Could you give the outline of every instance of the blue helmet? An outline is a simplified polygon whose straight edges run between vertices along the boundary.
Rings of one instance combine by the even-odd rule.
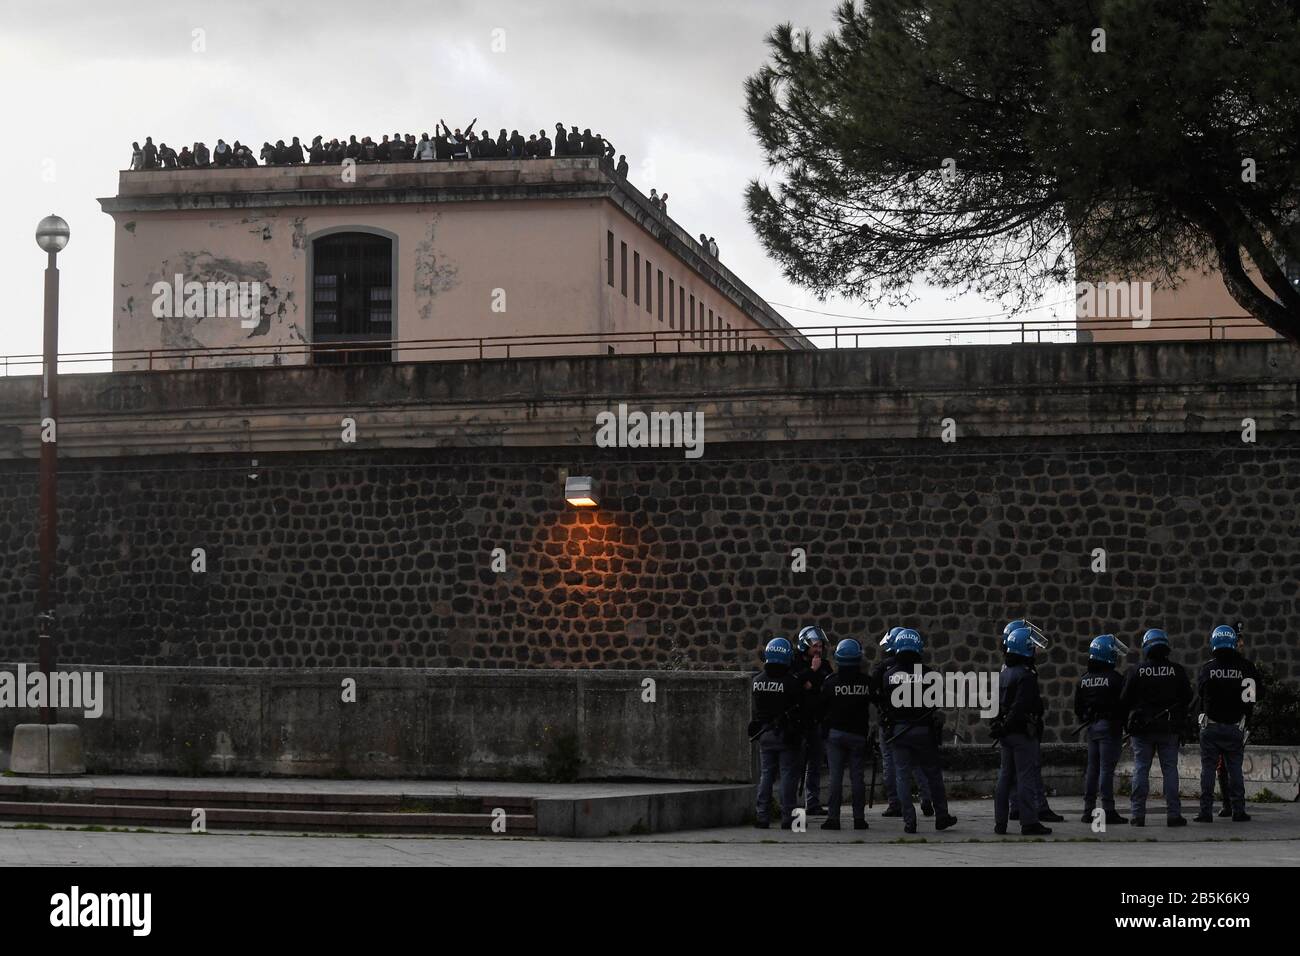
[[[1158,646],[1169,647],[1170,643],[1167,635],[1164,630],[1156,628],[1151,628],[1146,631],[1142,640],[1142,650],[1144,654],[1149,652],[1152,648]]]
[[[892,641],[892,650],[896,653],[912,652],[918,654],[922,651],[924,644],[922,637],[916,630],[909,628],[902,628]]]
[[[1128,648],[1113,635],[1109,634],[1104,634],[1093,639],[1089,646],[1089,660],[1096,660],[1111,664],[1116,664],[1120,655],[1128,652]]]
[[[1048,645],[1046,637],[1040,628],[1027,620],[1017,620],[1009,623],[1003,634],[1002,644],[1005,651],[1025,657],[1033,657],[1036,649],[1046,649]]]
[[[765,663],[789,664],[792,658],[793,650],[789,641],[784,638],[773,638],[766,646],[764,653],[764,659]]]
[[[880,640],[880,645],[888,655],[894,652],[893,640],[905,629],[900,627],[891,627]]]
[[[904,628],[896,626],[889,629],[879,642],[879,646],[883,649],[885,653],[894,653],[894,641],[898,635]]]
[[[834,659],[837,664],[846,665],[856,665],[860,663],[863,657],[863,649],[860,642],[851,638],[840,640],[834,651]]]
[[[1226,625],[1220,625],[1215,627],[1210,636],[1210,645],[1212,649],[1235,649],[1238,641],[1238,635],[1233,627]]]
[[[820,642],[824,645],[828,645],[829,642],[823,630],[819,627],[815,625],[809,625],[802,628],[797,637],[797,647],[801,653],[807,653],[813,643]]]

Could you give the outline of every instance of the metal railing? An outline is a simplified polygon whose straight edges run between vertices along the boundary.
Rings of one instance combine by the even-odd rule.
[[[701,354],[779,349],[800,350],[804,340],[821,349],[857,349],[885,344],[907,346],[1069,342],[1081,332],[1131,333],[1135,340],[1171,332],[1187,332],[1178,339],[1227,338],[1229,329],[1257,331],[1263,327],[1252,318],[1220,317],[1158,321],[1137,329],[1131,319],[1016,319],[971,317],[930,321],[865,321],[860,323],[802,327],[797,329],[682,330],[535,334],[317,343],[265,343],[192,348],[156,348],[58,353],[60,367],[108,363],[113,370],[169,370],[215,368],[243,365],[349,364],[369,361],[485,360],[534,356],[684,353]],[[0,375],[39,374],[43,356],[38,354],[0,356]],[[987,344],[960,340],[964,337],[987,335]],[[882,336],[903,339],[894,343],[880,343]]]

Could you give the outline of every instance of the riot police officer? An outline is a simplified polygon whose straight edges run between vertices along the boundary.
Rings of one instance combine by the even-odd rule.
[[[895,659],[893,641],[904,628],[896,626],[889,629],[879,643],[883,654],[871,672],[872,693],[877,705],[877,712],[880,719],[877,734],[881,760],[881,769],[887,801],[887,808],[881,815],[885,817],[902,817],[902,810],[897,793],[896,772],[893,745],[886,741],[894,733],[889,721],[889,711],[884,701],[884,676]],[[927,778],[914,768],[913,775],[918,787],[922,812],[927,818],[934,813]]]
[[[992,734],[999,742],[1000,768],[995,793],[995,834],[1007,833],[1010,797],[1014,790],[1019,807],[1019,821],[1023,835],[1044,835],[1052,833],[1039,819],[1040,742],[1043,710],[1036,671],[1032,666],[1036,647],[1046,647],[1046,640],[1037,628],[1017,627],[1003,638],[1004,666],[999,675],[999,711],[993,721]]]
[[[1255,668],[1238,650],[1238,635],[1232,627],[1219,624],[1211,634],[1212,659],[1201,666],[1197,682],[1201,756],[1200,811],[1195,821],[1199,823],[1213,823],[1214,789],[1217,765],[1221,757],[1227,769],[1233,822],[1248,822],[1251,818],[1245,811],[1242,765],[1249,721],[1256,701],[1257,675]]]
[[[1164,630],[1153,628],[1145,632],[1142,643],[1143,661],[1129,669],[1121,695],[1121,707],[1127,712],[1134,757],[1130,826],[1145,826],[1146,801],[1149,791],[1149,776],[1153,755],[1158,755],[1162,771],[1168,827],[1184,827],[1187,822],[1181,813],[1177,759],[1179,746],[1178,730],[1183,724],[1192,695],[1189,679],[1183,667],[1169,659],[1170,643]]]
[[[1103,634],[1090,641],[1087,669],[1080,679],[1075,693],[1074,712],[1086,732],[1088,758],[1084,784],[1084,811],[1080,822],[1091,823],[1099,792],[1106,824],[1120,824],[1129,822],[1116,811],[1114,797],[1114,775],[1122,744],[1123,714],[1120,701],[1124,680],[1116,668],[1119,657],[1129,649],[1112,634]]]
[[[802,728],[800,778],[803,783],[806,814],[810,816],[824,815],[828,812],[821,802],[821,782],[825,751],[820,725],[821,689],[831,670],[828,660],[828,641],[823,629],[811,624],[802,628],[798,635],[792,669],[803,688],[805,695],[805,705],[801,708]]]
[[[854,829],[868,829],[865,817],[866,792],[864,771],[869,737],[869,722],[872,691],[870,677],[861,671],[863,652],[860,642],[851,638],[839,641],[834,652],[836,671],[820,685],[827,733],[826,746],[829,757],[829,788],[825,820],[822,829],[839,831],[844,772],[847,763],[849,771]]]
[[[789,641],[784,638],[775,638],[768,643],[764,652],[764,668],[752,678],[752,718],[749,730],[750,739],[759,741],[760,761],[760,775],[757,787],[755,825],[760,828],[769,828],[772,792],[775,774],[780,774],[782,828],[790,828],[795,805],[797,763],[801,730],[798,711],[804,695],[802,687],[790,670],[793,650]]]
[[[1033,800],[1037,809],[1037,818],[1039,822],[1063,822],[1064,817],[1052,810],[1047,799],[1046,789],[1042,779],[1041,759],[1036,764],[1032,780],[1034,789]],[[1036,640],[1038,649],[1045,649],[1047,645],[1042,630],[1027,620],[1017,619],[1005,625],[1002,634],[1005,649],[1006,638],[1015,630],[1025,628],[1030,632],[1032,645]],[[1045,704],[1040,696],[1038,702],[1038,711],[1036,715],[1040,742],[1045,710]],[[1020,820],[1019,798],[1010,800],[1009,820]],[[1035,658],[1031,656],[1024,664],[1036,677],[1037,673]],[[1018,786],[1018,775],[1012,774],[1012,788]]]
[[[935,830],[943,830],[955,825],[957,818],[949,814],[939,757],[939,726],[937,713],[921,704],[919,692],[914,694],[908,685],[922,683],[926,669],[922,664],[923,639],[915,629],[905,628],[893,640],[895,659],[884,675],[882,703],[887,710],[893,731],[887,742],[894,746],[897,795],[901,806],[905,833],[914,834],[917,828],[916,813],[910,797],[910,781],[914,766],[926,777],[936,814]]]

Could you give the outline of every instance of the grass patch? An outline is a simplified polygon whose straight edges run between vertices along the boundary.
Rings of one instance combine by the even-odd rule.
[[[1258,803],[1283,803],[1290,802],[1280,795],[1273,792],[1268,788],[1264,787],[1257,793],[1247,799],[1247,802]]]

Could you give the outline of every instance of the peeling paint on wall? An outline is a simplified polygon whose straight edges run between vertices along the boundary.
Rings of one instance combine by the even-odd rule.
[[[418,306],[418,313],[420,321],[429,321],[432,317],[434,299],[441,293],[455,288],[457,284],[457,268],[444,257],[440,257],[435,248],[437,217],[427,227],[426,238],[416,245],[413,288]]]
[[[295,217],[292,221],[292,247],[296,256],[305,252],[307,247],[307,240],[306,217]]]
[[[272,320],[283,318],[288,308],[277,287],[270,282],[270,270],[265,262],[258,260],[241,260],[213,255],[205,251],[180,253],[179,262],[164,259],[160,271],[146,275],[145,284],[150,290],[158,280],[171,284],[178,273],[187,281],[214,282],[259,282],[261,286],[261,317],[256,327],[249,329],[242,328],[239,316],[221,317],[196,317],[178,316],[158,318],[160,345],[164,348],[197,349],[220,346],[267,335],[272,327]],[[198,335],[201,325],[206,320],[210,330],[200,339]],[[128,299],[128,313],[134,319],[133,300]],[[213,323],[229,324],[229,328],[219,327]]]

